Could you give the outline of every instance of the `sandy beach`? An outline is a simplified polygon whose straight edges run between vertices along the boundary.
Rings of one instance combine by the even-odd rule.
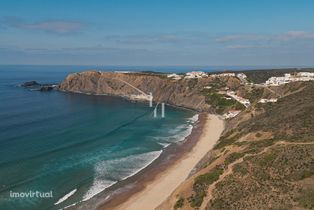
[[[188,176],[191,171],[194,167],[202,158],[208,151],[212,149],[215,144],[218,140],[222,131],[223,131],[224,125],[223,120],[219,119],[216,115],[208,115],[204,126],[201,134],[196,144],[192,149],[192,150],[183,155],[180,159],[170,166],[167,169],[156,175],[156,177],[145,185],[143,189],[135,193],[119,205],[118,205],[110,209],[123,210],[140,210],[138,209],[152,210],[159,206]]]

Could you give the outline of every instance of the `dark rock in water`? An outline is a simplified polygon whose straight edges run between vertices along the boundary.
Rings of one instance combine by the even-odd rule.
[[[26,82],[18,86],[33,90],[47,92],[45,91],[50,91],[58,87],[57,85],[53,84],[41,84],[35,81],[30,81]]]
[[[40,84],[35,81],[30,81],[26,82],[20,85],[23,87],[30,87],[39,86]]]
[[[38,90],[43,91],[49,91],[53,90],[53,86],[43,86]]]

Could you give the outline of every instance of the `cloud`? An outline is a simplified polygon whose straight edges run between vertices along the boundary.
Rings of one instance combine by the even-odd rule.
[[[9,27],[14,28],[25,30],[42,31],[52,33],[61,34],[65,34],[72,33],[80,31],[85,28],[85,24],[81,22],[77,21],[59,20],[53,20],[34,22],[26,22],[25,20],[15,17],[5,17],[1,19],[0,20],[0,24],[2,27],[11,28]]]
[[[314,33],[307,32],[303,31],[289,31],[284,34],[280,36],[279,35],[279,39],[283,41],[296,40],[310,40],[314,39]]]
[[[245,45],[229,45],[224,48],[229,49],[244,49],[255,48],[253,46]]]
[[[233,35],[228,35],[216,38],[216,42],[224,43],[224,42],[241,41],[253,41],[264,40],[268,37],[260,35],[244,34],[235,34]]]
[[[314,33],[303,31],[290,31],[283,33],[279,34],[265,35],[243,34],[236,34],[228,35],[216,38],[216,42],[222,43],[241,42],[257,42],[278,41],[284,41],[305,40],[313,40],[314,38]]]
[[[109,35],[104,37],[104,40],[107,41],[124,44],[131,44],[135,45],[142,44],[181,44],[192,43],[196,44],[204,39],[203,38],[203,37],[191,35],[183,33],[161,33],[159,34],[147,34],[125,35]]]
[[[105,38],[106,40],[111,41],[128,44],[144,44],[163,43],[176,43],[181,41],[181,38],[178,36],[174,34],[160,34],[156,35],[128,35],[124,36],[116,35],[105,36]]]
[[[26,23],[17,25],[17,27],[22,29],[39,30],[47,32],[60,33],[60,34],[69,33],[80,31],[83,27],[83,24],[79,22],[71,21],[47,21],[43,22],[31,23]]]
[[[66,52],[85,53],[124,53],[129,52],[127,53],[138,52],[146,52],[149,50],[141,48],[117,47],[107,47],[100,44],[99,45],[89,46],[70,47],[59,49]]]
[[[244,45],[239,44],[237,45],[229,45],[224,48],[227,49],[236,50],[251,49],[268,49],[272,48],[272,46],[259,44],[252,45],[248,45],[242,44]]]

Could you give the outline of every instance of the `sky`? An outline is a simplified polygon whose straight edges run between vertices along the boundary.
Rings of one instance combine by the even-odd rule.
[[[118,65],[141,66],[182,66],[186,65],[207,66],[246,66],[250,65],[275,66],[314,66],[314,0],[308,0],[87,0],[0,0],[0,64],[74,65]]]

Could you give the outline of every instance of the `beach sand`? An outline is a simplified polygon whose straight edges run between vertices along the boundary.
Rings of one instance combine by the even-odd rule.
[[[163,201],[167,199],[176,188],[187,178],[191,171],[195,166],[205,155],[208,151],[212,149],[215,144],[218,140],[224,128],[224,123],[218,116],[214,115],[208,115],[205,122],[198,140],[194,147],[189,151],[185,153],[182,157],[164,170],[159,173],[157,173],[153,180],[146,183],[144,187],[140,191],[136,192],[130,196],[118,205],[109,207],[110,209],[123,210],[152,210],[159,206]],[[108,209],[104,207],[103,209]]]

